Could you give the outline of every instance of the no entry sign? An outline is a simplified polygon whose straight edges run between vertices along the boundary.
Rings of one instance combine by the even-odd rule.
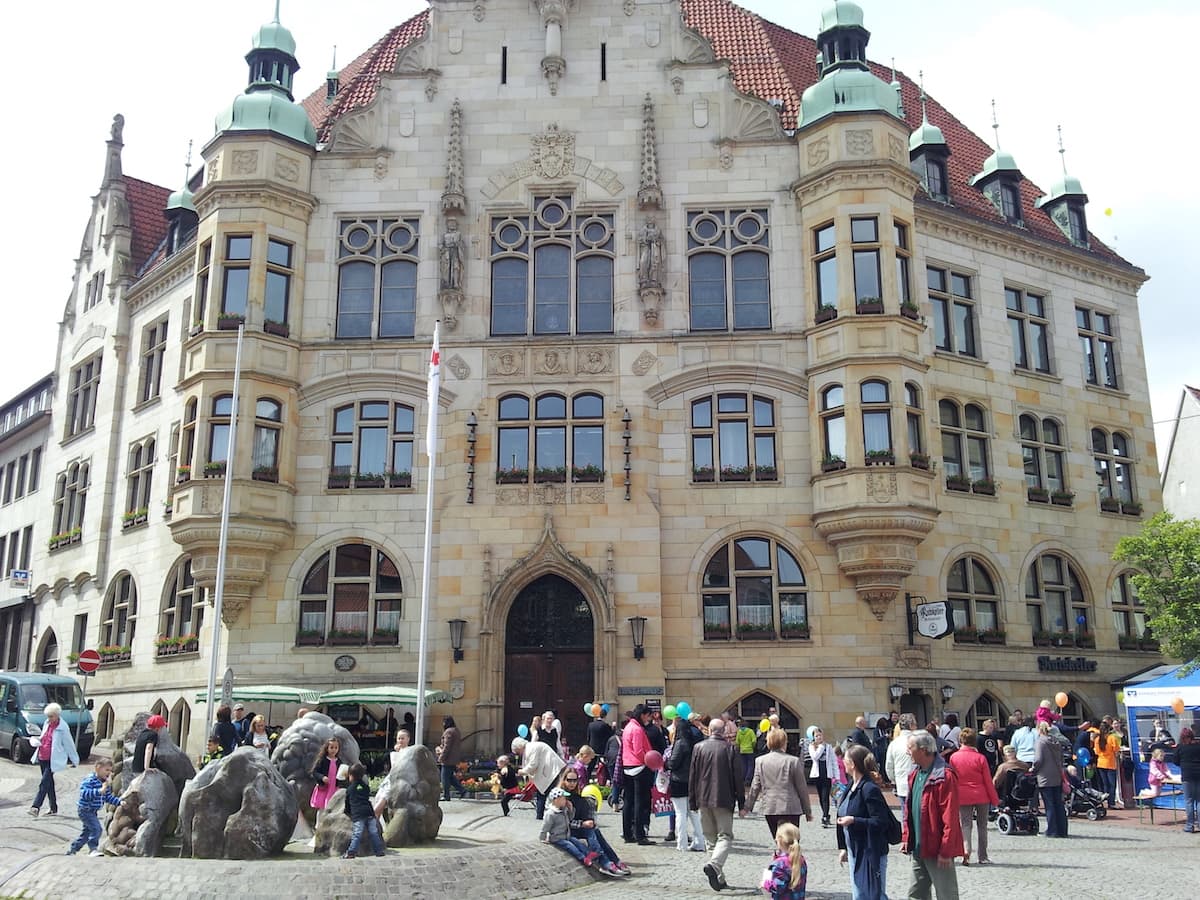
[[[91,674],[97,671],[100,665],[101,658],[98,652],[93,649],[88,649],[81,652],[77,660],[78,669],[85,674]]]

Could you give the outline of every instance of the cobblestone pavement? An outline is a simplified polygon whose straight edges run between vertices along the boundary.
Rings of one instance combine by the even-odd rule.
[[[585,891],[589,900],[630,900],[713,896],[701,870],[707,854],[677,852],[672,845],[635,846],[620,841],[620,816],[605,809],[598,818],[605,834],[634,872],[631,878],[610,881],[585,871],[559,851],[536,843],[538,828],[531,809],[515,806],[511,817],[501,817],[498,804],[484,801],[454,801],[444,806],[445,819],[436,850],[391,851],[385,859],[335,860],[314,857],[294,843],[282,860],[252,862],[68,857],[61,855],[80,827],[74,813],[77,787],[88,769],[72,769],[59,775],[60,817],[31,819],[25,811],[36,788],[37,768],[16,765],[0,758],[0,898],[24,892],[32,900],[75,897],[82,893],[128,897],[228,898],[231,884],[272,885],[271,894],[324,898],[411,897],[415,900],[486,897],[492,900],[575,895]],[[1184,835],[1168,814],[1155,825],[1140,823],[1137,812],[1119,810],[1100,823],[1071,819],[1069,842],[1039,837],[1004,837],[991,829],[988,850],[995,864],[957,869],[961,898],[1043,900],[1083,896],[1093,900],[1181,897],[1194,895],[1200,835]],[[770,836],[761,816],[735,820],[735,845],[725,869],[731,888],[720,896],[762,897],[757,885],[770,856]],[[834,832],[806,822],[800,830],[809,864],[809,896],[815,900],[849,900],[849,874],[838,862]],[[905,898],[910,881],[909,860],[894,851],[889,858],[888,888],[891,898]],[[667,820],[657,818],[651,830],[662,841]]]

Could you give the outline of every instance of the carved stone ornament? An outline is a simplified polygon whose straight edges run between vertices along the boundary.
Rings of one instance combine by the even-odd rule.
[[[255,150],[234,150],[232,153],[232,170],[234,175],[252,175],[257,171],[259,151]]]
[[[218,156],[209,161],[206,172],[205,184],[210,185],[218,180],[219,175],[220,157]]]
[[[858,593],[860,598],[867,603],[872,613],[878,621],[883,621],[888,610],[898,593],[898,589],[887,589],[876,588],[867,590],[859,590]]]
[[[658,208],[662,206],[663,196],[659,178],[658,159],[656,145],[656,128],[653,103],[650,94],[646,93],[643,103],[643,121],[641,159],[641,175],[638,196],[638,205],[643,208]]]
[[[638,235],[637,246],[637,275],[639,289],[648,288],[661,288],[664,280],[664,267],[665,257],[663,236],[654,217],[650,216],[645,221]]]
[[[462,109],[460,101],[456,99],[451,107],[449,117],[449,132],[447,146],[446,177],[441,200],[441,206],[444,213],[455,212],[464,213],[466,208],[465,188],[464,183],[465,179],[462,136]]]
[[[907,162],[908,156],[903,143],[899,137],[894,134],[888,134],[888,154],[891,159],[898,162]]]
[[[377,102],[371,106],[339,118],[334,125],[327,149],[332,152],[364,153],[378,149],[381,145],[381,105]]]
[[[587,375],[611,374],[613,370],[613,363],[614,353],[612,349],[607,347],[578,348],[576,358],[576,374]]]
[[[866,475],[866,487],[868,496],[877,503],[887,503],[893,501],[898,495],[897,474],[893,471],[884,472],[876,471],[868,471]]]
[[[623,11],[626,16],[632,16],[636,10],[636,0],[624,0],[623,7]]]
[[[553,55],[544,57],[541,62],[542,76],[548,80],[551,96],[556,96],[561,78],[566,74],[566,60],[560,56]]]
[[[722,170],[730,170],[734,162],[734,158],[732,145],[726,141],[722,141],[719,146],[719,164]]]
[[[274,168],[276,177],[288,183],[295,183],[299,180],[300,166],[299,161],[292,157],[281,155],[275,158],[275,164]]]
[[[861,157],[867,157],[874,154],[874,136],[872,131],[868,129],[850,129],[845,132],[846,151],[848,156]]]
[[[454,354],[447,362],[447,367],[457,380],[465,380],[470,377],[471,373],[470,367],[464,359],[458,354]]]
[[[657,325],[659,318],[659,312],[665,297],[665,292],[660,286],[654,285],[639,286],[639,297],[643,305],[643,318],[647,325]]]
[[[472,13],[475,21],[480,22],[484,21],[486,14],[486,8],[483,0],[477,0],[473,8]]]
[[[389,159],[388,155],[384,153],[380,153],[375,159],[373,168],[374,176],[377,181],[383,181],[387,176],[389,168]]]
[[[442,313],[442,319],[448,332],[455,331],[458,323],[458,315],[462,305],[464,297],[460,290],[445,288],[438,291],[438,299]]]
[[[775,140],[784,138],[778,111],[764,101],[754,98],[734,96],[731,101],[730,113],[727,133],[730,138],[737,141],[760,140]]]
[[[675,95],[681,95],[684,85],[684,80],[681,76],[675,75],[670,80],[670,84]]]
[[[927,646],[902,646],[895,647],[895,662],[897,667],[915,669],[931,669],[931,653]]]
[[[538,375],[553,376],[569,374],[569,351],[565,348],[550,348],[536,351],[534,367],[534,373]]]
[[[634,374],[638,376],[644,376],[650,372],[657,362],[657,357],[650,350],[644,350],[637,358],[632,365],[631,369]]]
[[[487,374],[491,376],[508,377],[521,376],[525,375],[525,356],[524,351],[508,349],[488,350],[487,361]]]
[[[809,167],[814,168],[823,165],[828,162],[830,154],[829,141],[827,136],[823,136],[818,139],[809,143],[806,149],[806,160]]]
[[[563,179],[573,172],[575,161],[575,134],[568,132],[560,132],[558,124],[551,122],[544,133],[531,137],[531,160],[536,174],[546,179]]]
[[[438,91],[437,80],[437,74],[431,74],[427,77],[425,89],[425,95],[428,102],[432,102],[436,96]]]

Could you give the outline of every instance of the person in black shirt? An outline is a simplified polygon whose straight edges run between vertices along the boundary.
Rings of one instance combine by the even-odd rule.
[[[869,750],[872,748],[872,742],[866,731],[869,724],[865,716],[858,716],[855,721],[855,727],[848,736],[847,740],[853,744],[859,744],[865,747]]]
[[[588,724],[586,744],[599,754],[605,753],[609,739],[613,734],[613,729],[601,716],[597,716]],[[590,780],[593,776],[595,769],[600,757],[596,756],[589,762],[587,775]],[[612,777],[612,772],[607,773]]]
[[[990,772],[994,775],[1000,760],[1000,738],[997,733],[997,725],[994,719],[987,719],[983,724],[983,729],[977,736],[977,748],[987,761]]]
[[[159,729],[165,728],[167,723],[161,715],[151,715],[147,721],[146,728],[137,739],[131,765],[133,773],[139,774],[149,769],[157,768],[154,764],[157,747],[159,740]]]
[[[221,747],[222,755],[227,757],[233,753],[239,742],[236,728],[233,724],[230,706],[224,705],[218,708],[213,734],[217,739]]]
[[[1024,717],[1021,710],[1016,709],[1009,718],[1008,724],[1004,730],[1003,741],[1003,746],[1011,745],[1014,733],[1024,725]]]

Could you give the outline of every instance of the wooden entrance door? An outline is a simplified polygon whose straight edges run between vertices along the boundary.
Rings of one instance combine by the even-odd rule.
[[[509,614],[506,630],[505,692],[505,731],[502,743],[506,749],[521,724],[528,724],[534,715],[552,708],[562,720],[563,739],[574,751],[584,742],[589,718],[582,711],[583,704],[594,699],[594,632],[592,615],[586,600],[576,587],[559,576],[547,575],[531,583],[518,595]]]

